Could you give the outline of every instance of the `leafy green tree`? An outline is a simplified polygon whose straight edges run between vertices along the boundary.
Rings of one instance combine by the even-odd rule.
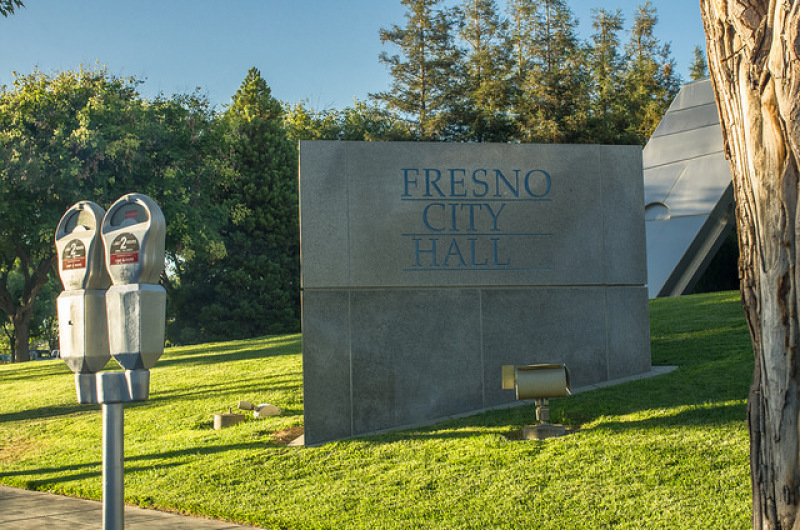
[[[342,140],[379,141],[400,141],[413,139],[412,132],[407,123],[394,114],[383,108],[361,101],[355,101],[353,106],[347,107],[338,113],[341,132],[338,138]]]
[[[25,6],[21,0],[0,0],[0,15],[6,17],[15,12],[17,8]]]
[[[680,88],[681,82],[680,76],[676,73],[675,62],[671,57],[670,44],[663,44],[655,37],[654,30],[658,20],[655,8],[649,0],[638,8],[634,20],[629,42],[626,48],[627,60],[624,84],[630,116],[628,131],[643,146],[652,134]]]
[[[587,117],[588,85],[585,62],[585,54],[577,35],[577,23],[565,0],[512,0],[509,4],[511,16],[511,40],[517,62],[514,110],[520,139],[527,142],[565,143],[574,142],[580,138]]]
[[[289,138],[294,142],[301,140],[350,140],[373,141],[397,141],[414,139],[407,123],[395,114],[384,109],[361,101],[355,101],[354,105],[341,110],[332,109],[317,111],[302,103],[286,106],[283,121],[283,125]]]
[[[500,18],[494,0],[465,0],[455,12],[457,32],[466,49],[460,55],[460,66],[457,71],[461,74],[460,87],[457,91],[458,106],[457,113],[458,139],[470,141],[508,141],[512,133],[512,123],[509,115],[511,98],[510,83],[513,65],[507,34],[507,21]]]
[[[372,95],[374,99],[409,121],[416,137],[421,140],[445,140],[449,134],[447,127],[451,123],[452,101],[450,83],[454,67],[457,63],[458,55],[451,32],[451,22],[446,11],[435,10],[442,0],[400,0],[407,9],[405,27],[395,25],[388,29],[380,29],[381,42],[393,44],[400,48],[400,54],[390,55],[383,51],[378,59],[388,66],[393,79],[391,90]]]
[[[690,79],[694,81],[705,79],[709,76],[708,65],[703,49],[699,46],[695,46],[693,53],[693,62],[690,71]]]
[[[198,259],[188,266],[174,297],[177,323],[170,331],[171,340],[182,342],[248,337],[297,331],[299,327],[299,231],[297,183],[297,151],[283,129],[283,110],[257,69],[251,68],[220,123],[224,136],[226,170],[216,187],[215,200],[228,212],[229,218],[221,231],[227,252],[223,259]]]
[[[283,126],[289,138],[294,142],[302,140],[339,140],[342,132],[337,110],[329,109],[320,111],[308,106],[305,101],[292,105],[285,105],[283,120]]]
[[[207,155],[213,140],[209,133],[211,120],[206,101],[195,96],[178,96],[147,101],[137,94],[138,80],[114,77],[104,69],[75,71],[49,75],[36,71],[28,75],[17,75],[11,88],[0,87],[0,264],[0,308],[13,328],[16,360],[27,360],[32,319],[37,299],[55,270],[54,232],[59,219],[70,205],[85,198],[106,206],[125,193],[136,191],[149,195],[162,206],[167,220],[167,246],[172,270],[176,271],[198,251],[203,255],[225,253],[215,234],[213,210],[208,207],[208,190],[214,174]],[[12,287],[12,275],[22,277],[22,286]]]

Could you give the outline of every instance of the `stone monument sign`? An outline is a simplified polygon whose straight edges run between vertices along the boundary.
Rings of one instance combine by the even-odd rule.
[[[569,367],[574,388],[650,371],[641,147],[624,146],[331,142],[300,142],[300,180],[305,442],[311,444],[440,419],[513,401],[515,393],[500,389],[502,364],[564,363]]]

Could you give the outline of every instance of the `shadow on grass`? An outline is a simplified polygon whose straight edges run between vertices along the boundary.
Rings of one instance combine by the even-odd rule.
[[[214,446],[196,446],[179,450],[159,452],[131,456],[125,455],[125,473],[149,472],[154,469],[175,468],[196,462],[198,456],[208,456],[233,450],[276,449],[285,446],[276,442],[272,443],[259,442],[253,442]],[[26,487],[33,489],[46,485],[76,481],[96,477],[102,474],[102,461],[93,461],[81,464],[55,467],[45,467],[7,471],[0,471],[0,478],[15,477],[47,477],[25,481]],[[130,465],[137,462],[139,465]]]
[[[23,381],[28,382],[39,379],[43,379],[56,376],[70,376],[72,373],[63,361],[57,360],[50,360],[46,361],[31,361],[23,363],[15,363],[8,365],[14,369],[0,370],[0,380],[5,383],[15,381]]]
[[[299,354],[301,350],[301,340],[299,335],[291,335],[287,336],[279,336],[241,341],[210,344],[185,349],[179,348],[166,350],[164,355],[159,361],[157,366],[185,365],[202,365],[244,360],[249,360]]]
[[[212,383],[201,385],[195,385],[190,389],[160,390],[154,390],[147,403],[159,403],[171,401],[177,398],[188,400],[196,399],[204,402],[212,395],[216,395],[226,399],[230,398],[231,394],[235,394],[236,400],[232,401],[229,406],[235,406],[238,399],[244,399],[266,393],[273,393],[285,391],[295,391],[302,388],[302,383],[273,384],[268,382],[269,377],[255,381],[251,380],[243,381],[236,384],[228,384]]]
[[[70,405],[64,404],[23,410],[17,412],[0,414],[0,423],[7,422],[41,419],[46,419],[52,417],[71,415],[76,413],[95,412],[100,412],[100,405],[83,405],[75,403]]]
[[[80,466],[83,467],[96,467],[94,471],[86,471],[79,473],[22,481],[24,488],[33,490],[48,489],[53,485],[90,479],[102,476],[101,462],[97,462],[91,466]],[[21,476],[36,475],[50,473],[61,473],[69,469],[46,468],[44,469],[30,470],[14,473],[0,473],[0,477],[13,476]],[[132,467],[125,465],[125,473],[147,472],[152,470],[153,466]],[[158,465],[159,468],[173,468],[182,465],[178,463]]]

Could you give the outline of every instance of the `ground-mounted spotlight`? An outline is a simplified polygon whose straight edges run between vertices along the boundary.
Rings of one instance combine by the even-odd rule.
[[[533,399],[535,403],[537,424],[525,426],[523,430],[523,439],[544,439],[566,435],[566,428],[562,425],[556,425],[549,423],[549,398],[568,396],[570,392],[569,371],[565,365],[557,364],[539,364],[524,366],[506,365],[502,367],[502,388],[508,390],[515,389],[517,400],[528,400]]]

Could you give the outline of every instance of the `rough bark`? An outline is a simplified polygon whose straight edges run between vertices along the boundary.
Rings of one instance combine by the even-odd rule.
[[[797,256],[800,216],[798,200],[798,157],[800,143],[800,0],[700,0],[706,33],[709,65],[724,131],[725,145],[733,176],[740,250],[741,295],[754,346],[755,366],[748,402],[748,421],[751,445],[750,463],[753,498],[753,527],[757,529],[800,529],[800,484],[798,416],[800,412],[800,374],[798,370],[798,299],[800,295]]]

